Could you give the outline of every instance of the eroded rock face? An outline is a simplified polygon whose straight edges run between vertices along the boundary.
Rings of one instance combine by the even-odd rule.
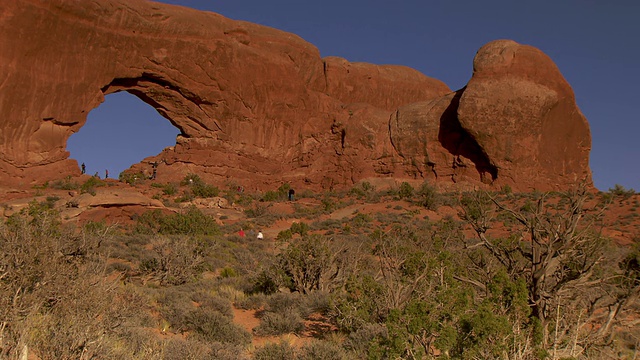
[[[445,84],[406,67],[350,63],[341,58],[320,58],[317,48],[292,34],[259,25],[227,19],[217,14],[139,0],[5,0],[0,7],[0,184],[27,185],[81,172],[66,150],[67,138],[85,124],[87,113],[99,105],[107,94],[127,90],[155,108],[182,132],[174,146],[134,167],[132,171],[150,171],[149,161],[160,161],[157,181],[173,181],[195,172],[207,181],[221,183],[231,180],[250,188],[263,189],[285,181],[310,187],[344,187],[369,177],[431,178],[447,182],[463,181],[499,184],[504,178],[522,188],[549,182],[526,179],[531,172],[543,173],[552,186],[564,186],[571,177],[589,176],[588,157],[590,142],[588,126],[576,106],[571,90],[553,64],[538,50],[511,42],[494,42],[480,49],[474,64],[474,75],[466,88],[453,94]]]
[[[398,153],[420,173],[449,178],[455,182],[475,178],[484,183],[496,185],[509,185],[522,190],[541,189],[562,189],[582,181],[592,184],[588,163],[591,141],[589,126],[576,104],[572,90],[551,59],[537,49],[507,40],[498,40],[483,46],[474,58],[474,73],[466,87],[456,92],[428,102],[411,104],[399,108],[391,118],[391,137]],[[410,137],[411,133],[419,133],[418,138]]]

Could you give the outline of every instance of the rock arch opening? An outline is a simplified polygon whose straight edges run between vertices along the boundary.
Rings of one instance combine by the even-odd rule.
[[[78,162],[78,166],[85,163],[86,173],[92,175],[97,173],[101,177],[105,177],[105,172],[109,171],[109,177],[118,178],[119,173],[140,162],[147,157],[157,155],[165,148],[176,144],[176,137],[182,132],[151,106],[136,96],[125,91],[120,91],[105,96],[104,102],[89,113],[86,124],[76,133],[71,136],[67,143],[67,149],[70,153],[70,157]]]

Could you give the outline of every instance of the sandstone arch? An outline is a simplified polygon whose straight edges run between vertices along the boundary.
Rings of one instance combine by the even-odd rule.
[[[435,166],[441,175],[437,181],[456,181],[509,183],[524,187],[562,187],[578,178],[590,178],[588,163],[590,140],[588,125],[576,106],[571,89],[550,60],[536,49],[509,42],[496,42],[483,47],[476,58],[474,75],[466,88],[454,95],[444,83],[405,67],[351,63],[339,58],[320,58],[317,48],[294,35],[259,25],[227,19],[217,14],[139,0],[78,1],[74,0],[6,0],[0,6],[0,171],[2,184],[30,184],[79,172],[65,148],[66,140],[85,123],[87,113],[101,103],[107,93],[129,91],[158,110],[181,131],[176,146],[157,155],[173,170],[165,176],[179,178],[192,171],[214,180],[241,179],[263,188],[286,180],[318,187],[326,184],[344,186],[368,177],[428,178],[429,171],[416,171],[415,160],[426,152],[438,160],[422,161],[425,166]],[[408,119],[407,136],[437,129],[424,148],[415,147],[408,153],[395,146],[405,140],[393,139],[391,127],[393,111],[404,105],[417,107],[432,103],[428,117]],[[480,152],[459,149],[439,136],[440,119],[448,108],[460,124],[457,134],[470,135]],[[518,112],[512,114],[508,94],[520,94]],[[520,145],[514,136],[526,128],[526,144]],[[485,91],[506,86],[515,91],[505,93]],[[509,126],[491,126],[492,119]],[[454,97],[460,104],[451,107]],[[503,146],[511,138],[511,145]]]

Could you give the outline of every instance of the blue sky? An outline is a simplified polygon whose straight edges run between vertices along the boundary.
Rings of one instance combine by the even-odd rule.
[[[351,61],[406,65],[445,82],[453,91],[467,84],[472,72],[472,60],[477,50],[487,42],[497,39],[510,39],[539,48],[552,58],[574,90],[578,105],[590,123],[592,135],[592,149],[590,163],[595,183],[599,189],[606,190],[617,184],[640,191],[640,119],[635,105],[639,103],[640,63],[640,0],[541,0],[537,1],[417,0],[329,0],[319,1],[297,0],[164,0],[163,2],[216,12],[233,19],[248,21],[295,33],[319,48],[322,56],[339,56]],[[173,145],[178,131],[147,105],[128,94],[114,94],[89,115],[88,123],[70,139],[68,146],[72,158],[86,162],[90,174],[108,168],[113,176],[147,156],[157,154],[163,147]],[[116,157],[98,142],[105,138],[123,152]],[[132,139],[121,139],[128,131],[124,126],[135,125],[141,132]],[[146,151],[125,148],[135,143]],[[141,144],[144,139],[151,141],[149,145]]]

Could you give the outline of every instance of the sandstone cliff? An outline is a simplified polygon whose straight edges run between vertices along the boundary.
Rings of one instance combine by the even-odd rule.
[[[106,94],[128,91],[152,106],[181,131],[175,146],[165,150],[154,159],[163,161],[158,181],[176,180],[195,172],[205,180],[221,183],[228,179],[262,188],[286,181],[313,187],[344,187],[366,178],[433,179],[444,184],[458,182],[508,184],[517,188],[561,188],[581,178],[590,181],[588,158],[591,143],[588,124],[576,106],[572,90],[550,59],[536,49],[509,41],[497,41],[484,46],[475,57],[473,77],[465,88],[454,93],[443,83],[406,67],[351,63],[341,58],[320,58],[318,49],[295,35],[259,25],[229,19],[213,13],[139,0],[4,0],[0,5],[0,180],[1,184],[24,185],[80,173],[77,164],[66,150],[66,140],[84,125],[88,113],[102,102]],[[147,164],[139,164],[133,170],[143,170]]]

